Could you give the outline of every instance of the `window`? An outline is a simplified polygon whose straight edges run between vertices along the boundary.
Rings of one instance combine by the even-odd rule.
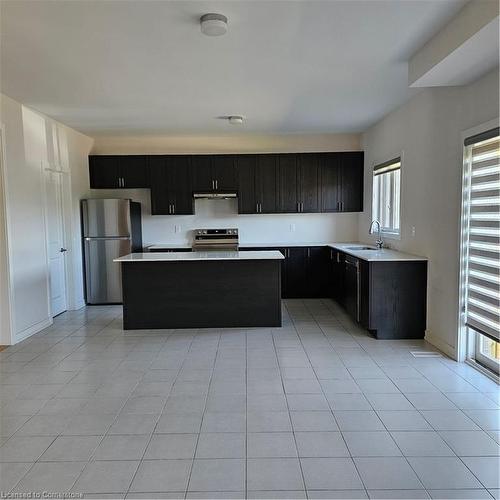
[[[399,237],[400,235],[400,195],[401,173],[401,158],[396,158],[374,167],[373,178],[373,205],[372,209],[373,218],[380,222],[382,231],[385,235]]]
[[[499,128],[476,135],[465,140],[464,145],[463,219],[462,224],[462,276],[464,320],[470,339],[471,351],[468,356],[478,363],[498,373],[500,364],[500,224],[500,145]]]

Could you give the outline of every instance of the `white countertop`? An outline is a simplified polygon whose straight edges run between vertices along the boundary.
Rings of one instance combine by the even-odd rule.
[[[380,250],[375,249],[373,250],[361,250],[350,248],[351,247],[369,247],[376,248],[373,246],[368,244],[356,243],[342,243],[340,244],[334,243],[327,246],[344,252],[355,257],[368,261],[425,261],[429,260],[425,257],[418,256],[384,248]]]
[[[129,254],[113,260],[116,262],[156,262],[160,261],[165,262],[196,261],[229,260],[279,260],[284,259],[283,253],[277,251],[247,251],[243,252],[233,251],[213,251],[205,252],[201,251],[193,252],[157,252],[135,253]]]
[[[374,245],[357,242],[347,243],[317,242],[312,242],[308,242],[258,243],[240,243],[240,248],[256,248],[263,247],[267,248],[292,247],[305,247],[324,246],[340,250],[348,254],[367,261],[427,261],[427,257],[418,256],[390,249],[383,248],[382,250],[358,250],[349,247],[370,247],[375,248]],[[176,249],[183,248],[190,249],[190,245],[174,244],[159,244],[150,246],[147,248],[160,250],[163,249]],[[242,252],[242,254],[251,254],[262,253],[262,251],[255,252],[249,251]],[[206,260],[203,258],[181,259],[184,260]],[[218,254],[228,254],[228,252],[215,252]],[[163,260],[180,260],[172,258]],[[172,255],[179,255],[178,251]],[[195,252],[205,254],[208,252]],[[263,252],[267,254],[273,252]],[[225,260],[230,260],[228,256]],[[212,258],[217,260],[217,257]]]

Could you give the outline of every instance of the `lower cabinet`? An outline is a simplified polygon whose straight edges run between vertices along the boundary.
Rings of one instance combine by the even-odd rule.
[[[322,246],[316,247],[278,247],[240,248],[240,251],[251,250],[276,250],[281,251],[285,258],[282,261],[281,285],[282,289],[282,298],[323,298],[329,296],[330,276],[328,271],[330,264],[330,255],[329,248]]]
[[[423,338],[425,334],[426,318],[427,261],[368,261],[356,258],[336,250],[332,254],[332,297],[345,308],[351,319],[369,331],[379,339],[398,339]]]

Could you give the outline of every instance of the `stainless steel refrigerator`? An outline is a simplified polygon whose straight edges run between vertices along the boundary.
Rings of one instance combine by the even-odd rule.
[[[127,199],[87,199],[82,201],[82,218],[86,299],[87,304],[116,304],[122,302],[121,270],[118,263],[112,261],[116,258],[134,252],[142,252],[141,209],[141,204]]]

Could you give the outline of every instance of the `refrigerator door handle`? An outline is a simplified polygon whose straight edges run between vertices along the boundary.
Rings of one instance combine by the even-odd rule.
[[[122,237],[84,237],[85,241],[100,240],[128,240],[132,239],[128,236],[124,236]]]

